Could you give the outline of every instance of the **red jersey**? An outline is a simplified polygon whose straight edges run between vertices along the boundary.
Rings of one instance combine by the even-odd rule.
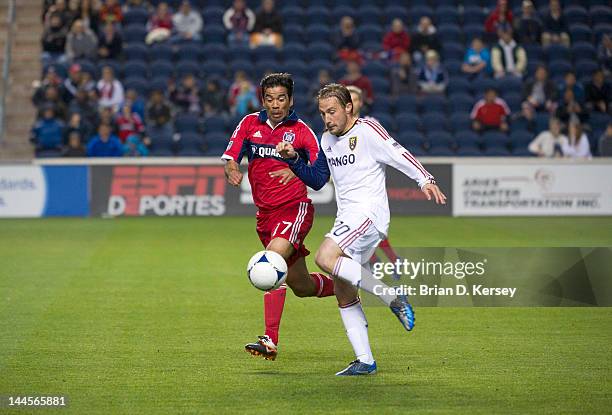
[[[248,158],[248,178],[251,185],[253,197],[256,206],[263,211],[274,210],[282,206],[306,201],[310,202],[307,196],[307,189],[303,182],[296,178],[283,185],[279,183],[279,178],[270,177],[269,172],[280,170],[289,167],[276,151],[276,146],[279,142],[284,141],[291,143],[300,157],[313,164],[317,157],[319,150],[317,138],[313,131],[292,111],[286,119],[273,128],[268,120],[266,110],[246,115],[238,125],[231,137],[222,159],[235,161],[239,163],[245,154]]]
[[[471,119],[478,121],[487,126],[500,126],[505,117],[509,115],[511,111],[504,100],[497,97],[493,103],[488,103],[483,99],[479,100],[472,109],[471,115]]]

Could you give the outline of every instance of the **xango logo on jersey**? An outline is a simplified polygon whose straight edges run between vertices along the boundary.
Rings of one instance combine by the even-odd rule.
[[[328,160],[329,164],[335,167],[345,166],[350,164],[354,164],[355,162],[355,156],[354,154],[350,154],[348,155],[344,155],[337,157],[329,157]]]

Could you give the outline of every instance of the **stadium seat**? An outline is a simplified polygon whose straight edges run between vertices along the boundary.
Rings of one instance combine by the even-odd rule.
[[[145,39],[147,34],[145,27],[139,24],[131,24],[133,25],[126,26],[123,30],[123,40],[127,43],[139,43],[144,44]]]
[[[275,60],[257,60],[255,64],[255,70],[257,77],[262,77],[265,73],[269,71],[274,72],[280,71],[282,66],[280,63]]]
[[[305,10],[300,7],[293,5],[287,5],[289,6],[284,6],[280,9],[280,13],[283,19],[284,25],[300,25],[304,22]]]
[[[36,148],[35,153],[36,158],[57,158],[62,157],[62,150],[58,149],[37,149]]]
[[[227,129],[227,121],[225,117],[221,116],[213,116],[204,118],[204,131],[207,133],[217,132],[221,133],[225,133]]]
[[[463,148],[468,147],[475,146],[473,147],[479,146],[482,141],[481,137],[477,134],[471,130],[463,130],[465,131],[455,132],[454,136],[454,140],[458,146]]]
[[[572,55],[575,63],[584,60],[589,60],[593,61],[597,59],[597,52],[594,46],[589,42],[575,42],[572,46]]]
[[[363,4],[357,11],[357,19],[360,25],[369,25],[371,24],[380,26],[382,22],[381,8],[370,4]]]
[[[300,43],[300,44],[304,42],[304,30],[301,24],[287,24],[284,28],[283,33],[284,41],[289,43],[291,42],[296,43]]]
[[[233,61],[239,60],[244,61],[251,61],[251,48],[245,45],[238,46],[233,46],[228,49],[227,59]]]
[[[594,35],[596,44],[600,43],[604,34],[608,34],[612,33],[612,24],[608,22],[609,23],[599,23],[595,25],[594,24],[593,31]]]
[[[412,113],[402,113],[396,116],[397,128],[400,133],[408,131],[416,131],[422,129],[421,119],[416,115]]]
[[[482,135],[482,141],[486,147],[503,146],[508,145],[509,141],[509,136],[501,132],[497,131],[489,130],[491,131],[485,131]]]
[[[477,24],[471,23],[463,26],[464,35],[465,39],[468,44],[475,38],[477,37],[481,39],[483,38],[485,33],[484,30],[484,26],[481,22]]]
[[[202,50],[199,44],[189,43],[188,44],[184,44],[179,47],[177,54],[177,58],[179,61],[185,61],[198,62],[201,56]]]
[[[314,23],[307,26],[305,31],[305,35],[306,39],[310,42],[330,42],[331,38],[331,32],[328,26],[323,24],[318,23]]]
[[[444,131],[448,130],[448,123],[447,119],[444,115],[436,113],[427,113],[422,116],[423,126],[424,130],[429,134],[429,133],[437,131]]]
[[[152,141],[150,156],[159,156],[163,157],[174,156],[177,150],[176,143],[173,139],[172,132],[168,133],[164,130],[155,128],[147,128],[147,134],[151,139],[151,143]]]
[[[149,66],[151,70],[151,75],[153,78],[160,77],[164,77],[169,78],[173,76],[174,72],[174,65],[170,61],[164,60],[157,60],[152,62]]]
[[[387,113],[381,112],[371,112],[371,116],[376,119],[391,136],[396,136],[395,132],[397,129],[397,125],[393,116]]]
[[[455,156],[455,152],[447,145],[433,145],[429,148],[428,152],[428,156],[435,157],[451,157]]]
[[[454,77],[458,77],[463,75],[461,70],[462,62],[461,60],[457,59],[449,59],[444,61],[443,66],[446,70],[449,75]]]
[[[564,46],[556,44],[553,44],[544,49],[545,54],[548,62],[551,63],[551,62],[564,60],[569,61],[571,57],[570,49]]]
[[[186,75],[189,74],[199,77],[201,76],[201,65],[195,62],[189,61],[185,61],[183,62],[179,62],[176,66],[176,71],[177,77],[181,78]]]
[[[586,78],[590,78],[593,72],[599,68],[598,64],[594,61],[581,61],[576,63],[576,73],[578,78],[581,79]]]
[[[388,95],[377,94],[375,99],[371,107],[371,112],[381,112],[389,114],[393,113],[393,103],[391,99]]]
[[[566,20],[569,25],[576,24],[575,23],[589,25],[589,17],[588,13],[585,8],[581,6],[572,5],[566,7],[563,12],[564,16]]]
[[[373,76],[370,79],[372,86],[373,89],[375,94],[377,93],[388,94],[390,93],[390,82],[388,78],[389,77]]]
[[[394,18],[398,18],[402,20],[407,25],[409,21],[408,13],[406,8],[402,6],[393,4],[387,6],[384,10],[383,15],[383,19],[388,26]]]
[[[285,59],[288,59],[292,57],[298,56],[302,57],[307,60],[309,59],[309,54],[308,56],[307,50],[303,43],[291,42],[289,43],[285,43],[283,47],[283,54]]]
[[[608,123],[612,121],[612,118],[608,114],[592,111],[590,116],[589,123],[593,131],[602,131],[606,129]],[[598,140],[600,136],[595,136],[597,137],[592,137],[593,139]]]
[[[207,5],[203,10],[202,14],[204,26],[214,25],[222,22],[222,18],[226,10],[222,7],[210,6]]]
[[[535,118],[535,133],[536,135],[548,129],[549,123],[549,115],[546,113],[536,113]]]
[[[451,59],[462,61],[466,52],[465,47],[461,43],[453,42],[448,42],[443,45],[442,54],[444,60]]]
[[[608,6],[593,6],[590,10],[591,25],[596,26],[602,24],[610,25],[612,22],[612,8]]]
[[[123,71],[122,72],[124,77],[128,78],[129,77],[146,77],[149,71],[149,66],[143,61],[130,60],[125,63],[123,67]]]
[[[591,27],[585,24],[574,24],[570,26],[570,36],[573,42],[592,42],[593,37],[593,33]]]
[[[520,92],[516,92],[522,90],[522,86],[521,88],[512,91],[514,92],[507,92],[503,94],[503,98],[512,112],[513,113],[520,112],[523,99]]]
[[[384,36],[382,28],[378,25],[370,24],[366,24],[361,26],[357,30],[358,34],[362,42],[376,42],[381,43],[383,36]]]
[[[463,112],[467,113],[471,112],[471,111],[475,104],[475,100],[470,94],[462,93],[455,93],[449,97],[449,107],[451,111],[455,113],[458,112]]]
[[[428,134],[426,140],[431,147],[438,146],[445,146],[447,147],[454,143],[454,139],[452,135],[445,131],[435,131]]]
[[[207,26],[205,25],[202,31],[202,37],[205,43],[224,43],[226,40],[226,32],[224,28],[219,26]]]
[[[155,44],[150,47],[149,52],[150,60],[155,61],[161,60],[172,61],[174,57],[174,52],[171,46],[164,44]]]
[[[309,78],[309,72],[310,68],[299,58],[293,58],[293,59],[286,61],[282,66],[285,71],[299,77],[305,78]]]
[[[444,24],[452,24],[459,25],[460,21],[458,12],[456,6],[447,6],[439,5],[435,12],[435,21],[437,25]]]
[[[363,74],[369,77],[376,76],[384,77],[388,77],[389,73],[389,67],[383,63],[379,61],[368,61],[362,68]]]
[[[220,61],[214,61],[206,63],[202,66],[203,76],[209,76],[226,77],[228,69],[227,65]],[[233,76],[235,74],[229,74]]]
[[[222,43],[207,43],[202,46],[200,51],[201,55],[205,62],[212,60],[225,60],[226,56],[227,46]]]
[[[426,140],[423,134],[417,131],[411,130],[407,131],[400,131],[400,132],[396,140],[405,147],[409,149],[422,146]]]
[[[498,81],[498,87],[500,95],[504,96],[505,94],[520,91],[522,91],[523,87],[523,82],[519,79],[515,77],[504,77]]]
[[[573,70],[573,66],[570,60],[556,60],[549,63],[549,67],[550,77],[554,80],[558,80],[562,79],[564,75],[568,72]]]
[[[414,114],[417,110],[417,104],[416,97],[411,94],[407,95],[401,95],[397,98],[395,106],[396,108],[396,113],[400,114],[407,113]]]
[[[471,83],[463,76],[451,76],[447,88],[447,92],[450,96],[457,93],[467,94],[471,94]]]
[[[306,23],[310,25],[314,24],[325,25],[329,25],[331,22],[331,13],[327,7],[319,6],[311,6],[306,9],[306,13],[302,15],[302,22],[304,17],[306,18]]]
[[[450,24],[443,24],[438,27],[437,34],[440,40],[443,44],[453,42],[463,42],[463,33],[458,25]]]
[[[419,101],[418,101],[421,112],[426,114],[429,113],[436,113],[445,114],[447,110],[447,98],[439,95],[426,95]]]
[[[149,49],[145,45],[138,43],[130,44],[124,45],[123,52],[128,60],[138,60],[145,61],[149,60]]]
[[[425,16],[429,17],[433,19],[434,17],[434,11],[430,6],[425,4],[415,5],[409,9],[409,16],[410,20],[414,25],[418,22],[421,17]]]
[[[123,25],[128,26],[133,24],[142,26],[146,25],[149,19],[149,13],[143,8],[132,8],[125,12],[123,16]]]
[[[465,112],[455,112],[451,115],[450,119],[451,125],[451,129],[456,133],[467,130],[470,130],[472,121],[469,112]]]
[[[179,156],[183,156],[198,157],[203,155],[204,142],[201,135],[195,132],[184,132],[180,134],[180,138],[177,144],[179,149],[178,154]]]
[[[310,71],[308,78],[313,79],[317,79],[318,72],[323,69],[327,70],[333,77],[334,75],[334,65],[327,59],[316,59],[311,61],[308,67]]]
[[[464,1],[463,23],[465,26],[472,25],[479,25],[483,28],[486,16],[481,6],[469,5]]]
[[[190,114],[180,114],[175,117],[175,128],[178,133],[193,132],[197,132],[200,128],[200,122],[197,116]]]
[[[167,91],[169,83],[169,77],[159,76],[157,76],[150,81],[150,91],[155,91],[153,90],[161,91],[165,93]]]
[[[114,73],[118,78],[119,76],[120,78],[122,66],[121,68],[121,63],[116,60],[112,60],[108,59],[110,60],[103,60],[98,62],[97,65],[97,69],[99,73],[101,72],[102,68],[108,66],[112,68]]]
[[[263,59],[268,60],[278,60],[282,52],[275,47],[271,46],[261,46],[252,50],[251,54],[254,61],[256,62]]]
[[[331,11],[331,18],[333,22],[339,22],[343,16],[350,16],[354,18],[355,18],[357,14],[355,9],[351,6],[345,5],[338,5],[332,8]]]
[[[465,145],[467,146],[462,146],[458,147],[457,151],[457,155],[459,156],[468,157],[479,157],[483,155],[483,154],[479,147],[475,145]]]
[[[493,88],[497,90],[499,86],[497,81],[492,79],[486,78],[477,78],[472,81],[472,88],[473,92],[477,99],[481,98],[485,91],[489,88]]]
[[[535,138],[534,134],[526,130],[517,130],[515,131],[513,126],[513,130],[510,134],[509,140],[513,148],[527,147],[530,142]]]
[[[486,148],[485,147],[484,155],[488,157],[508,157],[512,155],[510,151],[507,147],[497,146],[496,147]]]
[[[333,57],[334,51],[333,47],[331,46],[329,42],[312,42],[306,47],[306,51],[305,55],[293,55],[296,56],[305,56],[307,60],[311,60],[310,61],[323,59],[324,60],[329,60]]]

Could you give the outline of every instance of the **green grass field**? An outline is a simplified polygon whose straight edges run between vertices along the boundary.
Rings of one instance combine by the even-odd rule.
[[[70,406],[52,413],[98,414],[295,413],[544,414],[587,414],[612,413],[612,308],[417,308],[417,328],[406,334],[386,308],[369,306],[370,337],[380,373],[372,377],[338,378],[332,375],[354,358],[333,299],[298,299],[289,293],[281,330],[281,348],[278,361],[270,362],[248,356],[242,346],[263,331],[261,294],[249,286],[243,269],[249,256],[260,248],[252,218],[150,219],[103,219],[0,220],[0,395],[67,395]],[[393,218],[390,239],[396,246],[612,246],[612,218],[515,218],[511,219]],[[314,251],[333,219],[319,217],[307,243]],[[30,413],[26,410],[0,408],[0,413]],[[36,408],[31,413],[51,412]]]

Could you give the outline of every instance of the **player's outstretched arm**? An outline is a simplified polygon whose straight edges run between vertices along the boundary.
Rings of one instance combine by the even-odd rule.
[[[243,178],[242,172],[240,172],[238,163],[232,159],[226,161],[225,168],[225,175],[228,183],[234,186],[239,186]]]
[[[446,204],[446,197],[436,184],[432,183],[426,183],[422,188],[423,194],[424,192],[428,200],[434,200],[436,204]]]
[[[317,159],[313,165],[308,165],[300,158],[299,158],[292,145],[286,142],[280,142],[277,146],[277,151],[282,158],[288,163],[292,171],[308,186],[316,190],[320,190],[328,181],[330,176],[330,172],[328,167],[326,158],[322,150],[320,150]]]

